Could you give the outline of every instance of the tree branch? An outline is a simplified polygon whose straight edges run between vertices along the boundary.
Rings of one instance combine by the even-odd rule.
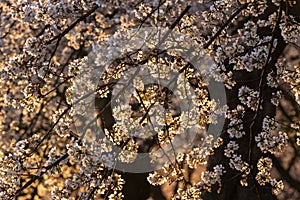
[[[232,21],[240,12],[246,8],[247,8],[247,7],[249,3],[246,3],[242,5],[239,9],[235,11],[231,17],[225,22],[217,32],[217,33],[213,35],[209,41],[202,47],[205,49],[207,49],[213,42],[221,33]]]

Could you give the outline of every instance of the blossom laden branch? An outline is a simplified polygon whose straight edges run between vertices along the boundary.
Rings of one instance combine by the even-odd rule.
[[[249,3],[246,3],[244,4],[234,12],[228,20],[226,20],[226,21],[220,28],[210,39],[203,47],[205,49],[207,49],[214,41],[222,32],[231,22],[232,24],[232,20],[242,11],[247,8],[247,7]]]
[[[85,14],[80,17],[74,22],[66,29],[61,33],[57,35],[48,41],[47,40],[46,44],[50,44],[54,41],[57,40],[59,41],[70,31],[80,22],[84,20],[98,9],[100,7],[97,5],[95,6],[89,11]]]

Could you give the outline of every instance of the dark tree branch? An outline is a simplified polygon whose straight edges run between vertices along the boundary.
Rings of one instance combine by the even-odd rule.
[[[54,167],[56,167],[61,162],[67,158],[68,158],[69,155],[67,154],[65,154],[62,156],[53,163],[51,165],[44,167],[39,176],[35,176],[27,182],[19,189],[16,191],[15,196],[19,195],[22,191],[28,187],[38,179],[43,176],[46,172]]]
[[[63,37],[70,31],[80,22],[84,20],[93,13],[100,7],[98,6],[93,7],[90,11],[89,11],[85,14],[80,17],[74,22],[66,29],[61,33],[57,35],[48,41],[47,40],[46,44],[50,44],[54,41],[57,40],[59,41]]]
[[[233,14],[221,27],[210,39],[203,47],[205,49],[207,49],[214,41],[221,33],[232,21],[242,10],[246,9],[249,3],[247,3],[243,4],[238,10],[236,10]]]

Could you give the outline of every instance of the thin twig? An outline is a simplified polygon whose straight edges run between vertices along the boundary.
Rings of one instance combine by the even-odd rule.
[[[60,40],[63,37],[71,30],[80,22],[84,20],[99,8],[99,6],[97,5],[94,7],[89,11],[85,14],[80,17],[74,22],[66,29],[61,33],[57,35],[45,43],[48,44],[49,44],[56,40]]]
[[[275,37],[275,33],[279,28],[279,26],[282,15],[283,7],[281,2],[281,4],[278,14],[275,26],[272,32],[272,38],[270,42],[270,46],[267,58],[265,64],[265,65],[262,70],[260,77],[259,88],[259,94],[257,110],[255,114],[249,127],[250,136],[249,141],[249,148],[248,157],[249,165],[252,161],[252,155],[253,137],[253,130],[252,130],[255,123],[255,121],[258,116],[258,115],[262,101],[262,96],[263,84],[264,86],[263,81],[266,71],[266,69],[268,65],[271,58],[272,52],[274,45]]]
[[[19,189],[16,191],[15,196],[15,197],[21,193],[22,191],[28,187],[38,179],[43,176],[46,172],[56,166],[62,161],[66,159],[69,155],[67,153],[65,154],[55,161],[55,162],[48,166],[44,167],[42,172],[41,172],[39,176],[34,176]]]
[[[221,33],[232,21],[240,12],[246,8],[247,8],[247,7],[249,3],[246,3],[242,5],[239,9],[235,11],[231,17],[225,22],[217,32],[217,33],[213,35],[209,41],[202,47],[205,49],[207,49],[213,42]]]

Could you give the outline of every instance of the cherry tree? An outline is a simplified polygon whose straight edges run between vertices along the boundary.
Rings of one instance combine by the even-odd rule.
[[[299,157],[300,153],[300,89],[299,85],[300,79],[300,1],[288,0],[221,0],[217,1],[203,0],[85,0],[38,0],[0,0],[0,55],[1,85],[0,104],[1,108],[0,199],[213,199],[298,199],[300,195]],[[150,166],[164,156],[166,160],[154,169],[136,171],[127,166],[149,165],[138,161],[139,155],[144,155]],[[208,83],[208,78],[222,85],[224,92]],[[169,80],[167,84],[147,81],[154,77],[158,80]],[[147,48],[138,48],[139,36]],[[199,65],[190,55],[201,57]],[[196,134],[191,138],[184,138],[186,132]],[[214,99],[212,95],[219,95],[223,102]],[[221,129],[209,129],[217,123]],[[187,143],[189,148],[181,151]],[[85,116],[93,117],[91,122]],[[145,76],[135,76],[138,72]]]

